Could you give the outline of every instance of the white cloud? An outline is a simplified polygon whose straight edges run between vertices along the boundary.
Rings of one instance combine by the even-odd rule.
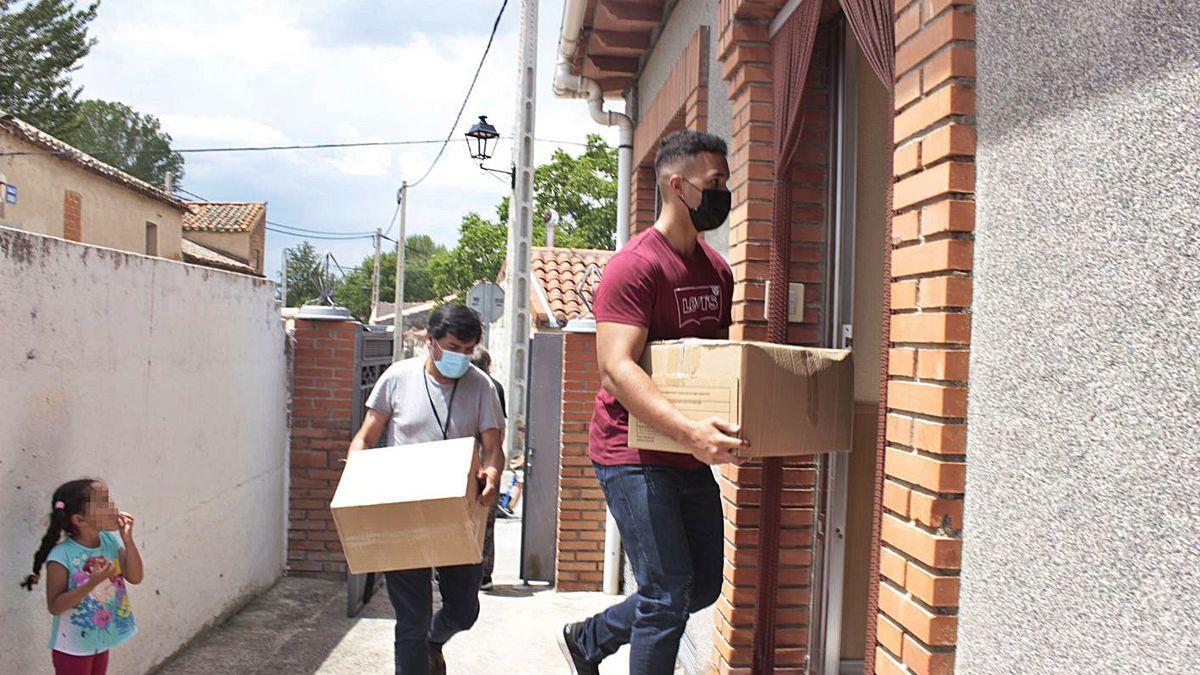
[[[345,3],[328,0],[217,0],[205,3],[104,0],[92,33],[100,40],[77,77],[87,96],[122,101],[140,111],[157,114],[179,147],[444,139],[476,66],[498,3],[487,0],[401,1]],[[188,155],[184,186],[209,198],[268,200],[270,219],[303,227],[349,231],[371,230],[391,217],[400,181],[419,179],[437,153],[438,144],[378,148]],[[460,134],[482,113],[507,135],[515,120],[517,4],[511,2],[471,100],[437,169],[412,193],[408,212],[409,230],[452,244],[462,215],[471,210],[491,217],[496,203],[508,192],[507,180],[482,172],[469,158]],[[557,3],[542,3],[540,21],[537,137],[582,143],[587,133],[600,133],[615,143],[616,132],[593,124],[582,102],[555,100],[549,91],[559,19]],[[369,253],[371,242],[332,242],[343,264]],[[296,240],[270,234],[268,261],[278,261],[278,249]],[[489,166],[507,168],[512,149],[504,142]],[[536,160],[546,161],[557,146],[539,142]],[[420,23],[399,20],[419,11]]]

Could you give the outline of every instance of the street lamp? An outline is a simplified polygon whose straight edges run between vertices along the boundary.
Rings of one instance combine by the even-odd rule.
[[[479,116],[479,121],[471,127],[469,131],[465,133],[471,158],[478,161],[480,169],[491,172],[510,176],[511,187],[515,190],[515,181],[516,177],[515,166],[506,171],[486,167],[483,162],[492,158],[500,135],[494,126],[488,122],[486,116]]]

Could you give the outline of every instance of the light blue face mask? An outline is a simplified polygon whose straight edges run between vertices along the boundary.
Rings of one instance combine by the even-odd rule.
[[[470,366],[470,358],[466,355],[442,348],[442,358],[434,360],[435,368],[445,377],[452,379],[457,379],[463,376],[467,371]]]

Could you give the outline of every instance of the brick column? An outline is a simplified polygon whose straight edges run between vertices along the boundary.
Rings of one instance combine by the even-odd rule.
[[[766,25],[783,2],[723,0],[720,6],[720,59],[734,114],[733,137],[730,156],[733,205],[730,222],[730,260],[735,276],[732,339],[766,339],[765,284],[768,274],[774,173],[772,52]],[[789,280],[806,284],[804,321],[790,324],[787,339],[792,344],[815,345],[819,341],[826,276],[825,229],[827,204],[828,128],[828,35],[819,32],[802,101],[807,114],[800,148],[792,170],[792,200]],[[760,462],[740,467],[723,466],[720,479],[725,513],[725,578],[717,612],[714,662],[721,673],[751,673],[753,663],[759,568],[759,533],[762,475]],[[798,672],[805,662],[810,607],[816,470],[811,458],[799,457],[785,463],[781,501],[781,526],[778,556],[775,663],[778,672]]]
[[[361,325],[352,321],[326,321],[296,320],[293,375],[288,542],[288,570],[291,575],[342,578],[347,569],[329,506],[340,477],[347,446],[355,430],[352,426],[352,405],[357,379],[354,367],[356,342]]]
[[[556,586],[559,591],[597,591],[602,589],[605,528],[605,501],[588,457],[588,431],[594,404],[594,397],[601,385],[595,351],[595,333],[564,333],[560,482],[558,500],[558,529],[556,539]]]
[[[633,168],[631,180],[631,197],[632,201],[630,231],[631,236],[649,229],[654,224],[657,197],[656,188],[656,176],[653,166],[653,158]]]
[[[891,327],[882,540],[874,672],[892,674],[952,673],[956,639],[963,496],[965,485],[966,415],[974,212],[974,17],[971,0],[899,0],[896,4],[896,60],[895,183],[892,267]]]

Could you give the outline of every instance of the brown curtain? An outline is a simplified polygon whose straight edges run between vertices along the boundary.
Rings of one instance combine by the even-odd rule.
[[[771,40],[773,58],[775,167],[774,198],[771,247],[769,260],[770,296],[768,300],[768,340],[778,343],[787,343],[787,311],[791,208],[791,166],[803,131],[804,117],[801,101],[810,63],[822,5],[819,0],[809,0],[797,8]]]
[[[774,199],[768,277],[771,281],[767,320],[768,340],[786,344],[788,332],[788,296],[791,210],[791,167],[803,131],[804,115],[801,103],[822,8],[820,0],[808,0],[789,17],[779,31],[771,38],[774,92],[773,96],[775,163]],[[768,458],[763,461],[762,501],[760,505],[760,572],[757,589],[757,618],[754,642],[753,673],[770,673],[774,671],[775,645],[775,617],[783,463],[782,458]]]
[[[884,153],[887,173],[886,214],[883,268],[880,397],[877,425],[876,464],[874,474],[874,496],[867,617],[864,673],[874,673],[879,587],[880,546],[886,427],[888,364],[890,340],[890,325],[891,255],[893,200],[893,146],[890,141],[886,147],[879,149]],[[895,61],[894,0],[840,0],[845,16],[868,62],[889,92],[889,120],[888,139],[893,138]]]

